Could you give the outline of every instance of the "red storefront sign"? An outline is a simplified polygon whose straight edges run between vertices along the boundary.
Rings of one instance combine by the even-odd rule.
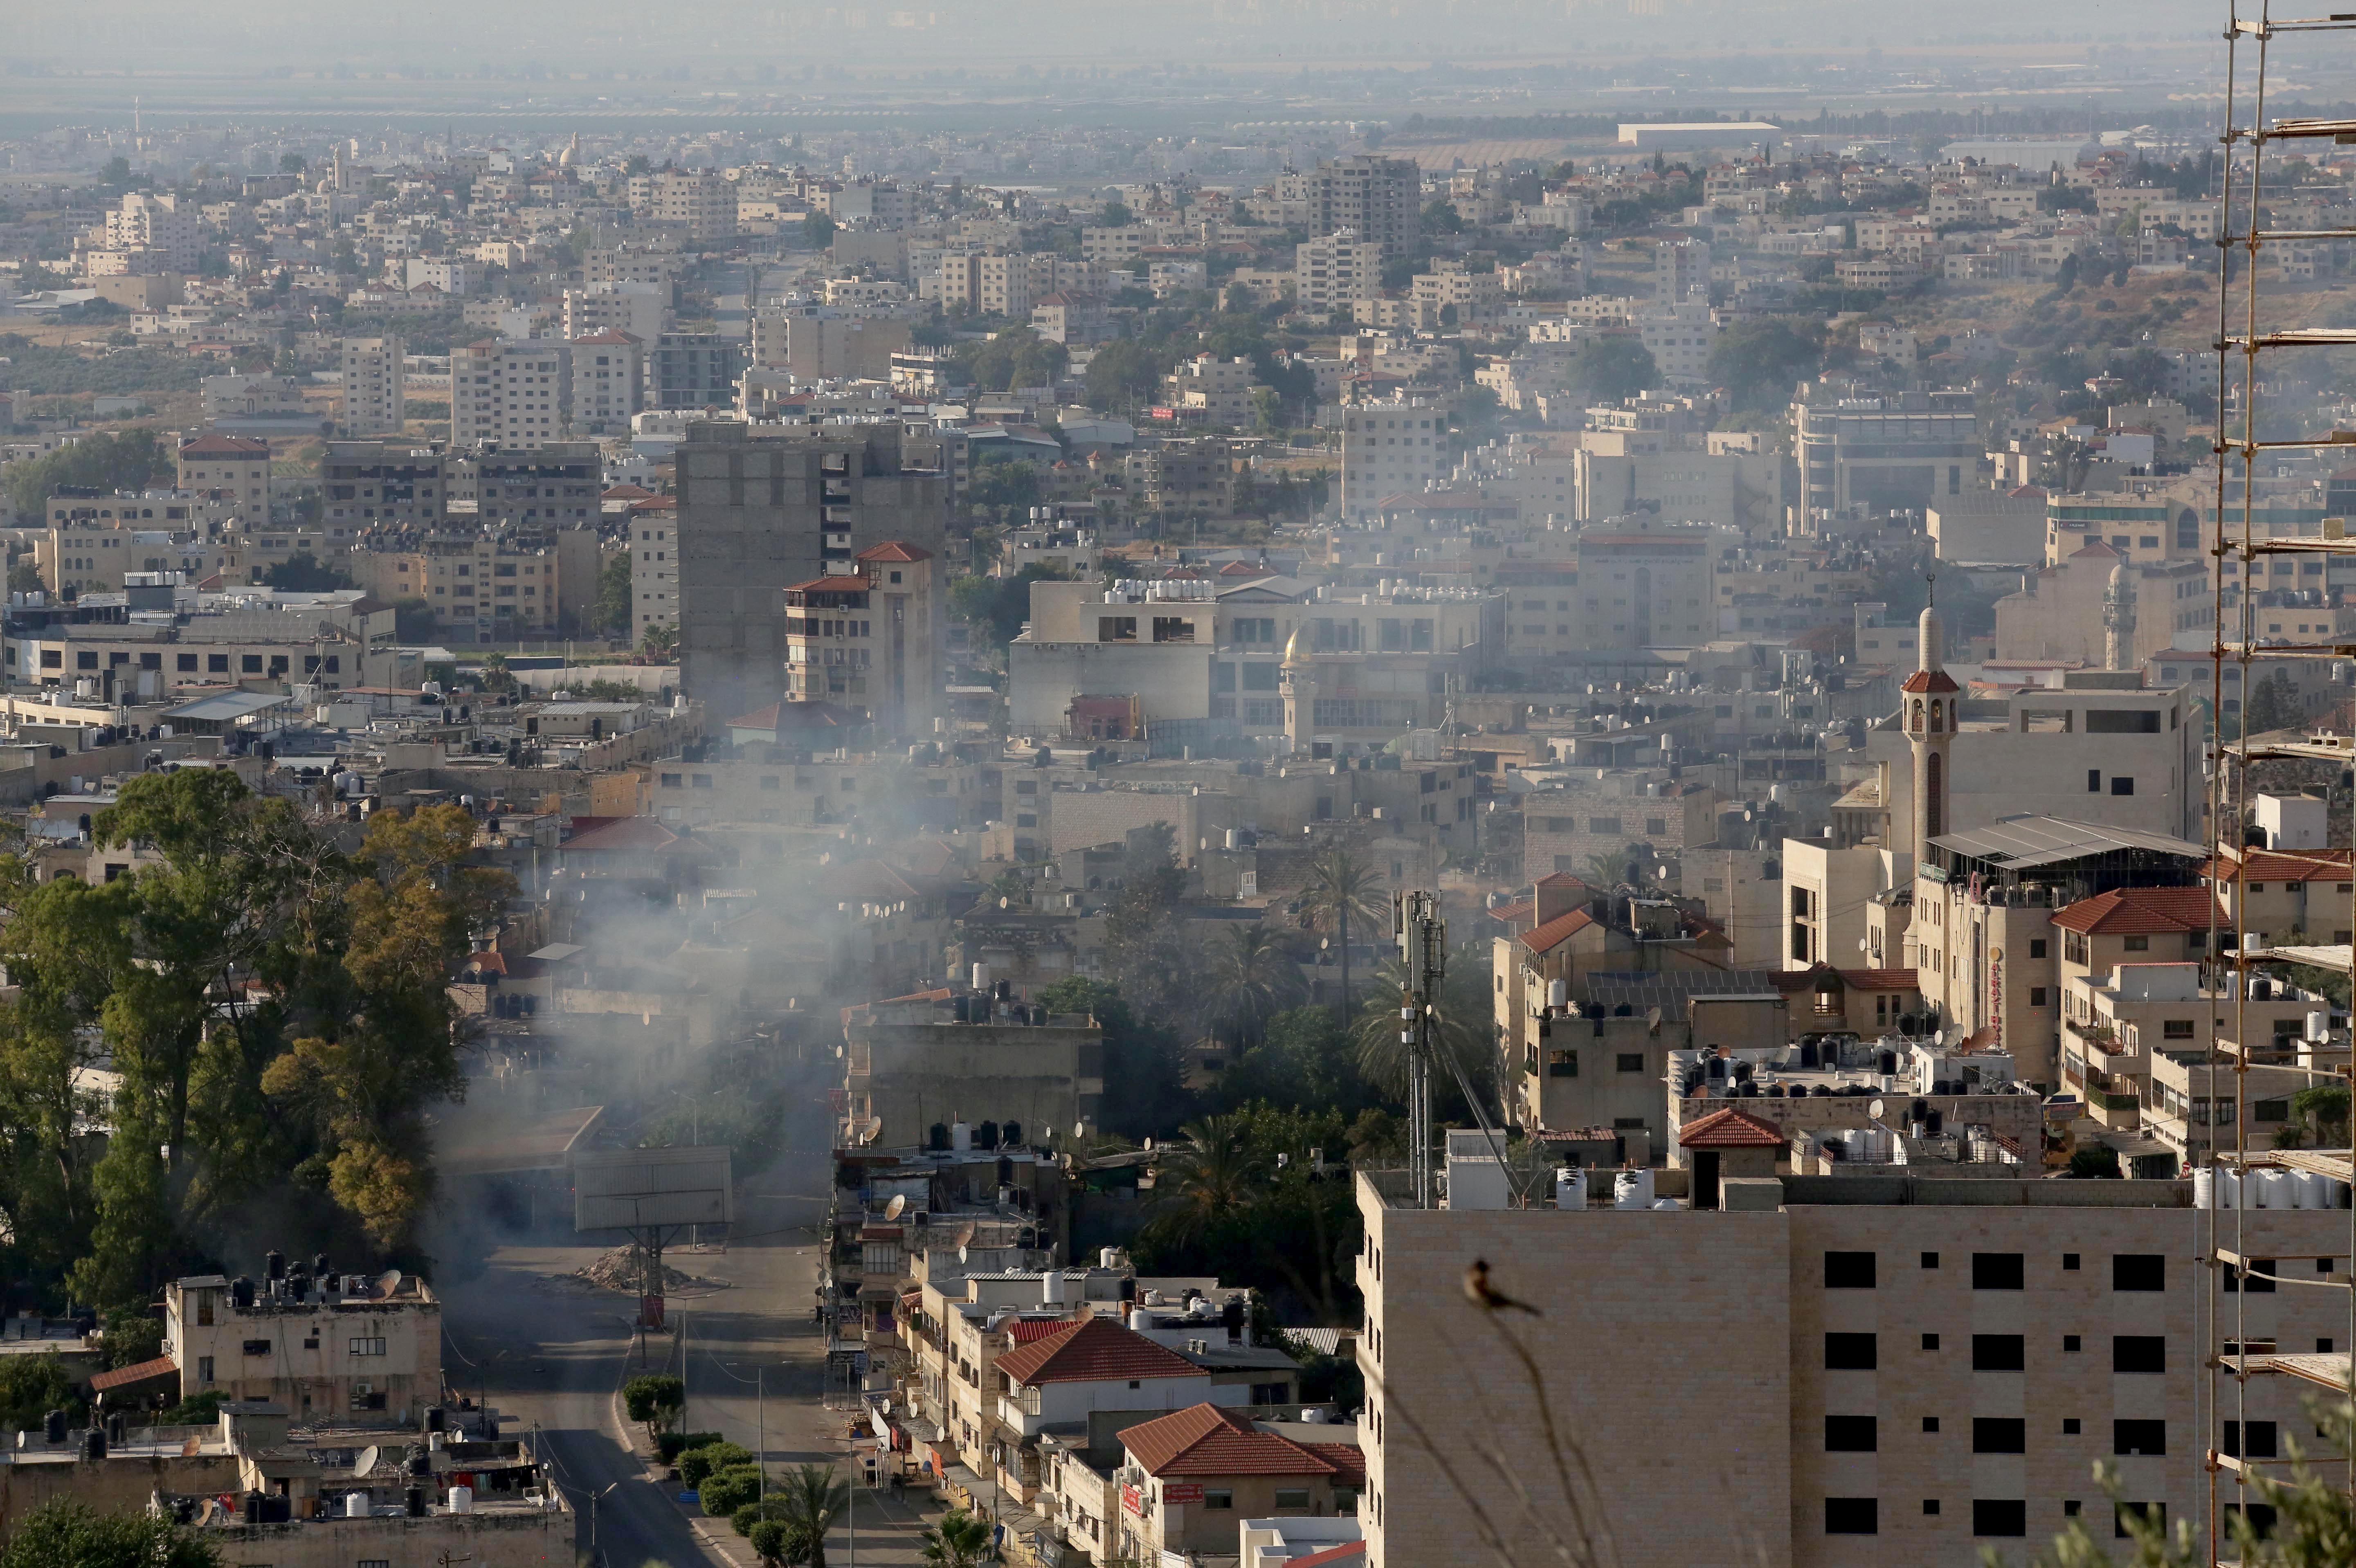
[[[1143,1513],[1142,1500],[1140,1489],[1134,1486],[1125,1485],[1121,1488],[1121,1496],[1124,1508],[1133,1515],[1141,1518]]]
[[[1199,1484],[1166,1484],[1162,1490],[1162,1501],[1166,1504],[1194,1503],[1202,1501],[1204,1498],[1204,1487]]]

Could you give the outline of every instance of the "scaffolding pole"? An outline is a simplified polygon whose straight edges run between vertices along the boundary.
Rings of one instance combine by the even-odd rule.
[[[2266,659],[2351,656],[2356,645],[2261,644],[2256,636],[2257,567],[2271,555],[2356,555],[2340,519],[2326,519],[2319,536],[2262,537],[2255,518],[2262,453],[2356,444],[2356,431],[2260,436],[2261,357],[2285,349],[2356,350],[2356,331],[2278,325],[2267,307],[2269,243],[2356,241],[2356,229],[2274,229],[2265,203],[2269,155],[2288,144],[2356,142],[2356,121],[2266,118],[2271,45],[2286,35],[2356,30],[2356,14],[2274,19],[2269,0],[2228,0],[2218,231],[2211,664],[2211,746],[2208,786],[2211,890],[2230,889],[2229,909],[2211,899],[2209,1036],[2201,1083],[2209,1104],[2186,1106],[2187,1152],[2210,1196],[2193,1209],[2196,1254],[2202,1263],[2195,1311],[2204,1352],[2194,1392],[2207,1478],[2208,1560],[2213,1566],[2238,1561],[2228,1521],[2247,1508],[2252,1477],[2268,1465],[2244,1442],[2222,1450],[2222,1423],[2245,1434],[2249,1384],[2254,1377],[2290,1377],[2350,1396],[2351,1353],[2290,1355],[2250,1339],[2247,1281],[2279,1275],[2280,1259],[2262,1270],[2248,1243],[2248,1211],[2256,1196],[2253,1174],[2271,1167],[2317,1174],[2356,1186],[2351,1150],[2254,1150],[2250,1144],[2250,1073],[2254,1064],[2319,1082],[2350,1083],[2349,1065],[2304,1050],[2305,1061],[2282,1061],[2250,1034],[2252,983],[2275,965],[2292,963],[2350,974],[2350,946],[2251,946],[2244,816],[2250,805],[2252,766],[2272,760],[2352,761],[2356,740],[2329,733],[2276,742],[2223,739],[2231,715],[2249,716],[2254,670]],[[2356,1347],[2356,1287],[2349,1265],[2297,1283],[2341,1290],[2348,1297],[2348,1346]],[[2219,1104],[2232,1104],[2230,1148],[2214,1125]],[[2356,1267],[2356,1205],[2350,1208],[2347,1260]],[[2348,1487],[2356,1496],[2356,1451],[2346,1456]],[[2230,1103],[2215,1092],[2230,1077]],[[2235,708],[2227,707],[2230,667]]]

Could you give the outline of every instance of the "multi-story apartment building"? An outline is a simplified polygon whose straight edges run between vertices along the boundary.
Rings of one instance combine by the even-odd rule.
[[[677,626],[679,617],[677,514],[667,496],[663,507],[633,508],[626,537],[631,569],[632,638],[641,642],[653,628],[662,625]]]
[[[1582,531],[1579,537],[1580,576],[1575,603],[1586,612],[1575,624],[1587,632],[1586,645],[1594,648],[1632,648],[1667,645],[1694,646],[1717,636],[1710,528],[1655,523],[1641,516]]]
[[[394,442],[329,442],[319,465],[324,516],[330,528],[439,527],[447,514],[450,493],[449,456],[438,447]]]
[[[678,250],[675,243],[664,242],[592,248],[584,257],[583,272],[584,283],[647,283],[659,285],[667,302],[674,293],[688,267],[688,258]]]
[[[798,382],[841,379],[884,379],[890,376],[892,357],[912,347],[912,327],[908,322],[829,306],[762,314],[752,324],[751,361],[755,366],[787,370]]]
[[[1312,235],[1330,235],[1346,228],[1362,240],[1381,246],[1386,260],[1407,254],[1420,229],[1420,170],[1412,160],[1359,155],[1321,164],[1314,173],[1301,177],[1301,198],[1305,203],[1306,228]]]
[[[138,254],[144,262],[129,271],[192,270],[198,262],[202,245],[199,214],[174,194],[131,191],[123,195],[118,207],[106,214],[102,238],[107,250]]]
[[[1161,395],[1164,403],[1180,421],[1230,428],[1245,427],[1252,423],[1254,375],[1251,360],[1241,357],[1224,359],[1204,353],[1181,361],[1162,382]]]
[[[646,408],[652,410],[699,410],[733,408],[737,400],[736,382],[744,371],[744,345],[741,340],[712,333],[663,332],[645,349]]]
[[[400,433],[405,426],[404,343],[400,336],[342,339],[339,346],[343,401],[342,432],[349,436],[373,436]]]
[[[1343,411],[1343,479],[1340,503],[1344,517],[1363,517],[1377,509],[1386,497],[1426,490],[1444,473],[1449,461],[1446,411],[1436,403],[1420,398],[1352,405]]]
[[[1635,323],[1639,337],[1667,385],[1688,387],[1709,384],[1709,361],[1721,332],[1717,315],[1705,301],[1651,305],[1638,312]]]
[[[872,721],[879,737],[927,735],[939,705],[940,594],[937,591],[938,563],[931,552],[897,541],[887,541],[858,552],[856,575],[825,575],[786,589],[786,697],[790,701],[828,701]]]
[[[183,439],[176,450],[177,485],[178,489],[234,504],[245,517],[266,523],[271,494],[271,449],[267,440],[207,432]]]
[[[442,1396],[441,1306],[430,1285],[413,1274],[288,1273],[275,1253],[263,1279],[191,1276],[165,1286],[165,1351],[177,1365],[182,1399],[208,1393],[274,1403],[297,1421],[380,1415],[391,1422],[413,1425]]]
[[[1301,310],[1329,310],[1345,307],[1354,300],[1379,292],[1385,252],[1379,242],[1362,240],[1355,229],[1344,229],[1302,242],[1295,251],[1295,301]]]
[[[944,256],[939,267],[939,296],[945,308],[963,307],[977,314],[1001,315],[1021,320],[1028,319],[1033,297],[1028,259],[1024,254],[993,251]]]
[[[577,529],[589,527],[600,517],[602,475],[600,450],[594,442],[562,442],[510,450],[504,447],[488,448],[457,464],[453,475],[462,499],[471,488],[477,522],[487,528],[518,527],[529,533],[558,528]]]
[[[595,436],[626,434],[630,431],[632,419],[644,409],[645,362],[642,339],[624,331],[608,329],[575,338],[571,347],[573,375],[573,430],[575,434]]]
[[[645,177],[643,201],[638,180],[632,181],[632,202],[652,221],[677,227],[690,242],[700,245],[731,240],[737,234],[736,187],[717,171],[668,169]]]
[[[823,575],[858,575],[860,550],[894,540],[938,555],[948,517],[948,476],[920,455],[897,424],[830,427],[773,435],[741,425],[695,423],[676,451],[680,646],[684,685],[716,715],[732,718],[778,699],[784,691],[785,587]]]
[[[452,445],[460,449],[494,443],[508,447],[532,446],[569,438],[572,387],[570,345],[538,339],[488,339],[455,349],[452,366]]]
[[[1982,447],[1973,395],[1963,391],[1905,393],[1891,397],[1840,397],[1810,384],[1792,404],[1802,493],[1799,533],[1816,534],[1827,519],[1860,509],[1921,508],[1942,497],[1960,496],[1976,480]]]
[[[671,288],[667,283],[604,281],[564,291],[562,321],[562,336],[574,340],[610,331],[627,334],[643,343],[653,341],[671,325]]]
[[[594,531],[575,527],[539,533],[439,535],[390,548],[357,550],[349,557],[350,568],[369,592],[390,603],[422,602],[434,617],[437,636],[448,644],[502,643],[554,636],[580,625],[581,606],[594,598],[599,554]],[[564,582],[569,575],[578,587],[569,597]]]
[[[2340,1292],[2286,1288],[2199,1263],[2190,1181],[2076,1182],[1914,1175],[1889,1167],[1830,1176],[1773,1176],[1784,1140],[1771,1127],[1705,1212],[1679,1201],[1665,1209],[1411,1207],[1396,1172],[1357,1176],[1364,1247],[1366,1495],[1358,1509],[1369,1568],[1499,1557],[1534,1561],[1585,1531],[1630,1564],[1745,1561],[1785,1568],[1837,1568],[1893,1561],[1964,1566],[1987,1548],[2023,1561],[2083,1515],[2107,1541],[2109,1502],[2089,1476],[2095,1459],[2116,1467],[2123,1501],[2179,1519],[2207,1519],[2210,1455],[2271,1459],[2306,1428],[2297,1378],[2253,1376],[2222,1413],[2202,1398],[2211,1320],[2233,1322],[2254,1361],[2316,1352],[2345,1376],[2348,1325]],[[2345,1252],[2346,1213],[2328,1208],[2235,1212],[2236,1245],[2264,1276],[2315,1274],[2312,1256]],[[1706,1342],[1741,1375],[1665,1380],[1642,1356],[1549,1357],[1530,1326],[1559,1317],[1599,1344]],[[1547,1315],[1534,1318],[1468,1299],[1465,1271],[1479,1259],[1492,1290]],[[1526,1456],[1512,1476],[1447,1456],[1485,1451]],[[1664,1433],[1707,1433],[1678,1463],[1664,1463]]]

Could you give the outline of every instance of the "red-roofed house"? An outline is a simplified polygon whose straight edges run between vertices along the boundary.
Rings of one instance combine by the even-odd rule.
[[[1091,1410],[1169,1410],[1209,1400],[1212,1390],[1210,1371],[1178,1353],[1108,1317],[1090,1317],[1062,1333],[999,1356],[997,1368],[1007,1382],[998,1410],[1001,1423],[1027,1440],[1047,1426],[1086,1424]]]
[[[1128,1428],[1119,1437],[1129,1461],[1117,1477],[1122,1504],[1116,1516],[1118,1539],[1106,1559],[1159,1563],[1166,1552],[1199,1562],[1198,1554],[1230,1556],[1237,1550],[1240,1520],[1285,1516],[1332,1517],[1354,1511],[1365,1475],[1363,1456],[1350,1443],[1299,1443],[1237,1411],[1202,1403]]]
[[[1719,1208],[1720,1183],[1725,1179],[1773,1178],[1787,1146],[1786,1134],[1771,1123],[1729,1106],[1686,1124],[1676,1138],[1686,1164],[1692,1171],[1692,1206],[1697,1210]]]
[[[873,545],[856,555],[857,571],[792,584],[784,591],[787,699],[789,703],[829,702],[873,721],[883,735],[929,735],[938,698],[937,649],[941,646],[938,563],[930,552],[896,539]]]
[[[2213,887],[2230,926],[2240,906],[2254,946],[2294,940],[2292,933],[2313,944],[2348,944],[2351,937],[2351,872],[2348,849],[2287,851],[2229,848],[2222,864],[2214,862],[2203,868],[2202,879]]]

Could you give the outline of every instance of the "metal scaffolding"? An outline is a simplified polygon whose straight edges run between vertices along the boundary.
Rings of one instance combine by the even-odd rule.
[[[2248,1433],[2244,1409],[2253,1379],[2287,1377],[2350,1396],[2351,1351],[2294,1355],[2248,1335],[2249,1279],[2276,1287],[2339,1289],[2348,1299],[2348,1347],[2356,1346],[2356,1207],[2350,1208],[2346,1251],[2321,1254],[2330,1272],[2284,1273],[2285,1257],[2254,1258],[2246,1218],[2269,1171],[2321,1176],[2340,1184],[2356,1182],[2351,1150],[2252,1149],[2249,1078],[2254,1066],[2315,1083],[2351,1082],[2346,1051],[2286,1050],[2279,1039],[2254,1040],[2249,1029],[2253,983],[2285,963],[2351,975],[2351,945],[2251,946],[2244,817],[2251,803],[2251,768],[2267,761],[2356,762],[2356,737],[2322,733],[2286,742],[2222,741],[2227,722],[2250,711],[2254,668],[2264,660],[2356,657],[2356,645],[2263,643],[2256,637],[2257,566],[2272,555],[2356,555],[2341,519],[2326,519],[2319,536],[2261,537],[2255,517],[2263,453],[2356,445],[2356,430],[2260,436],[2261,357],[2291,348],[2356,350],[2356,329],[2283,325],[2267,309],[2269,289],[2282,275],[2266,265],[2268,245],[2356,240],[2356,230],[2269,228],[2268,159],[2298,144],[2356,144],[2356,120],[2266,119],[2271,46],[2294,35],[2356,30],[2356,13],[2274,19],[2269,0],[2228,0],[2215,347],[2217,354],[2211,714],[2214,723],[2209,802],[2211,887],[2231,884],[2230,932],[2211,901],[2210,1042],[2206,1056],[2207,1106],[2187,1105],[2188,1143],[2200,1135],[2201,1110],[2211,1112],[2205,1161],[2196,1146],[2195,1233],[2203,1269],[2195,1313],[2205,1349],[2194,1397],[2208,1477],[2208,1559],[2213,1565],[2238,1561],[2229,1520],[2249,1504],[2252,1477],[2283,1471],[2290,1460],[2221,1449],[2223,1422]],[[2231,1147],[2213,1129],[2217,1105],[2231,1103]],[[2356,1496],[2356,1452],[2347,1456],[2349,1487]],[[2231,1102],[2214,1091],[2230,1073]],[[2238,682],[2228,708],[2228,669]]]

